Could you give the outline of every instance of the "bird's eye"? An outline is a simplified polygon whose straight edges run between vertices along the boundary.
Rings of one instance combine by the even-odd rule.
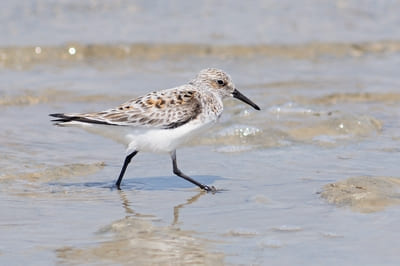
[[[220,85],[225,85],[225,84],[223,80],[217,80],[217,83]]]

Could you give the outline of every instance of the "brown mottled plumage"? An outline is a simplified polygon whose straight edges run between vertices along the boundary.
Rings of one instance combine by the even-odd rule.
[[[149,93],[144,96],[133,99],[117,107],[105,111],[92,113],[74,114],[64,115],[69,118],[76,117],[76,121],[80,117],[95,121],[99,123],[110,125],[142,127],[148,127],[166,129],[174,128],[196,118],[201,112],[201,102],[199,93],[194,90],[185,89],[177,91],[173,89]]]

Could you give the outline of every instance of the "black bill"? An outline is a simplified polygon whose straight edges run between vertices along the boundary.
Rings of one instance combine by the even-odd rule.
[[[254,109],[259,110],[260,110],[259,106],[257,105],[241,93],[236,89],[235,89],[232,94],[233,97],[238,99],[248,104],[254,108]]]

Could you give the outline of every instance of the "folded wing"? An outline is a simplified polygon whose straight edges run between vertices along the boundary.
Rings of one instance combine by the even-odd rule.
[[[120,126],[147,127],[169,129],[175,128],[187,123],[198,116],[201,112],[201,101],[200,103],[198,92],[189,88],[178,88],[149,93],[149,94],[129,101],[115,108],[100,112],[77,114],[79,113],[64,114],[58,113],[49,115],[58,118],[51,121],[59,125],[66,125],[70,122],[76,122],[92,124],[98,124]]]

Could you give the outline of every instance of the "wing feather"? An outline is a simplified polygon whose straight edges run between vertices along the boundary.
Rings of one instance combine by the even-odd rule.
[[[199,92],[191,86],[186,85],[181,87],[150,93],[144,96],[133,99],[115,108],[100,112],[80,114],[51,114],[58,119],[52,121],[62,123],[72,121],[77,121],[85,123],[103,124],[121,126],[148,127],[170,129],[178,127],[196,118],[201,112],[201,104]]]

